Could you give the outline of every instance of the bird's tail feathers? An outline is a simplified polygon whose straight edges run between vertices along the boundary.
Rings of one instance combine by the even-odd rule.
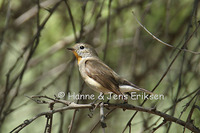
[[[123,93],[129,92],[140,91],[147,93],[153,95],[151,94],[155,94],[154,93],[145,89],[134,86],[128,85],[120,85],[119,88],[120,86],[120,91]]]

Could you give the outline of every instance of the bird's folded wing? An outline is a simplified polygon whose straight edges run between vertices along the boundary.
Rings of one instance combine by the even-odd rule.
[[[95,60],[90,59],[85,62],[85,69],[88,76],[93,79],[99,83],[105,88],[109,90],[109,91],[119,95],[120,94],[122,94],[119,89],[119,84],[114,76],[112,70],[113,72],[113,70],[104,64],[100,61],[93,59]]]

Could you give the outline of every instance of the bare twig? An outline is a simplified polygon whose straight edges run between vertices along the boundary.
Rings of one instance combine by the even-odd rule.
[[[200,54],[200,52],[196,52],[183,48],[174,47],[174,46],[163,41],[159,39],[148,30],[147,29],[145,26],[143,26],[137,18],[133,10],[132,12],[138,24],[149,34],[150,34],[153,38],[154,39],[163,44],[169,47],[182,51],[188,52],[194,54]]]
[[[163,122],[156,127],[154,128],[153,129],[152,133],[153,133],[162,126],[167,122],[164,118]]]
[[[7,9],[6,18],[3,30],[0,36],[0,49],[4,39],[4,36],[8,27],[9,19],[10,21],[11,7],[11,3],[10,5],[11,1],[12,0],[8,0],[8,8]]]
[[[17,86],[15,91],[14,96],[13,96],[8,104],[7,109],[6,107],[5,112],[9,112],[8,111],[12,105],[19,92],[20,87],[22,82],[23,77],[26,70],[29,62],[33,55],[36,49],[39,44],[40,33],[43,29],[49,19],[52,15],[53,13],[60,3],[57,3],[52,9],[50,13],[38,28],[37,31],[37,32],[33,38],[33,39],[30,44],[28,44],[24,51],[18,58],[14,64],[9,70],[7,74],[6,84],[4,94],[2,100],[2,104],[0,106],[1,106],[0,110],[0,114],[1,114],[4,108],[8,94],[15,84],[18,84],[15,86]],[[11,81],[10,77],[14,69],[19,62],[19,61],[23,56],[28,49],[30,47],[28,56],[23,67],[19,73],[19,74],[16,75],[12,81]],[[0,120],[3,121],[5,119],[6,115],[4,115],[4,117]]]
[[[91,130],[90,133],[92,133],[94,131],[98,124],[100,124],[100,119],[94,126]],[[115,109],[116,111],[116,108],[111,109],[108,113],[105,114],[105,118],[106,117],[111,114]]]
[[[181,118],[182,114],[186,111],[189,106],[196,96],[197,98],[199,94],[198,95],[199,91],[197,91],[197,93],[188,101],[190,102],[187,102],[185,106],[181,112],[179,118]],[[192,108],[194,106],[193,104]]]
[[[68,3],[68,0],[64,0],[65,3],[68,11],[69,16],[71,20],[73,30],[74,34],[74,39],[75,37],[76,42],[78,42],[78,39],[76,33],[76,28],[73,16],[71,10],[71,9]]]
[[[100,104],[100,118],[101,126],[103,129],[103,133],[105,133],[105,128],[107,127],[105,121],[104,108],[104,103],[102,101]]]
[[[47,99],[52,100],[51,103],[52,103],[52,101],[55,103],[61,103],[65,105],[69,105],[71,102],[64,100],[60,100],[48,97],[49,96],[43,96],[37,95],[39,96],[35,95],[37,96],[31,96],[33,97],[26,96],[29,98],[31,98],[29,99],[36,101],[33,99],[38,98],[40,99],[43,98]],[[47,103],[49,102],[44,102]]]
[[[69,128],[68,133],[72,133],[72,129],[74,124],[75,118],[77,112],[77,108],[76,110],[75,108],[72,119],[68,128]]]
[[[106,59],[107,51],[108,44],[110,35],[110,25],[111,11],[111,4],[112,0],[109,0],[108,9],[108,14],[107,21],[106,34],[106,40],[104,49],[104,53],[103,60],[105,60]]]
[[[154,108],[145,108],[140,106],[136,106],[128,104],[104,104],[104,107],[113,109],[115,108],[119,108],[129,110],[134,110],[148,113],[156,115],[162,117],[167,121],[170,121],[186,127],[188,129],[196,133],[200,132],[200,130],[191,123],[188,123],[181,120],[177,118],[161,112],[157,110]],[[32,118],[33,119],[25,120],[27,121],[25,124],[25,122],[21,124],[11,131],[11,133],[15,132],[16,133],[23,129],[25,127],[38,118],[42,116],[44,116],[68,110],[71,110],[76,109],[74,110],[88,108],[92,109],[94,107],[90,104],[80,104],[72,103],[68,106],[67,106],[60,108],[45,112],[39,114]],[[95,105],[99,108],[101,106],[97,105]]]
[[[46,119],[47,119],[44,133],[51,133],[52,129],[53,118],[53,114],[48,114],[46,115]],[[55,103],[53,102],[49,104],[50,111],[52,111]]]
[[[37,13],[37,6],[35,6],[33,7],[23,14],[17,18],[14,22],[15,25],[18,26],[24,23],[28,20],[35,16]],[[40,6],[44,8],[46,8],[50,6],[60,2],[62,0],[47,0],[45,1],[40,3]]]
[[[77,38],[76,42],[80,42],[83,36],[84,31],[85,19],[85,15],[86,11],[87,1],[85,1],[84,3],[83,1],[82,10],[82,14],[83,12],[80,25],[81,29],[80,27],[80,32],[78,33],[80,33],[78,38]]]
[[[181,50],[179,50],[172,61],[171,62],[164,73],[161,77],[157,84],[155,86],[152,90],[153,93],[160,84],[167,74],[171,67],[174,63],[177,58],[181,52]],[[182,46],[183,49],[186,45],[187,47],[187,45],[189,41],[197,31],[200,25],[200,22],[199,24],[195,29],[193,32],[187,39]],[[139,111],[136,111],[127,123],[125,127],[122,132],[123,133],[124,133],[127,128],[131,123],[131,122],[138,112]],[[143,106],[144,104],[147,100],[148,99],[145,99],[140,106]]]

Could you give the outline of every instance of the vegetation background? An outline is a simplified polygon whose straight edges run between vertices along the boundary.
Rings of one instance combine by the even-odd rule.
[[[10,132],[15,128],[26,120],[32,118],[41,113],[49,110],[48,104],[38,104],[28,97],[39,95],[54,98],[58,97],[59,92],[65,92],[66,95],[62,99],[68,100],[68,92],[99,95],[85,85],[80,77],[75,59],[71,52],[66,50],[77,42],[82,42],[90,44],[95,47],[101,59],[119,74],[139,86],[149,90],[153,90],[157,94],[164,94],[165,100],[147,100],[142,107],[149,108],[153,108],[189,123],[191,123],[200,129],[200,104],[199,100],[200,78],[200,57],[198,52],[200,52],[199,20],[200,16],[199,4],[199,0],[100,0],[1,0],[0,3],[0,132],[5,133]],[[163,122],[163,118],[150,113],[138,112],[130,123],[127,123],[136,111],[130,110],[114,109],[106,118],[104,122],[108,125],[105,129],[106,132],[130,132],[134,133],[143,132],[157,132],[170,133],[175,132],[179,133],[191,131],[178,124],[169,121]],[[92,112],[87,109],[81,109],[77,110],[68,110],[53,114],[53,124],[51,129],[53,133],[63,133],[67,132],[78,133],[99,132],[103,131],[101,125],[97,124],[100,118],[98,108]],[[46,123],[46,116],[41,116],[32,123],[22,129],[19,133],[40,133],[45,131]],[[172,45],[173,49],[154,39],[152,35],[148,34],[137,22],[136,17],[147,29],[159,39]],[[140,106],[143,101],[142,99],[134,101],[129,99],[129,104]],[[78,103],[91,103],[91,100],[82,100]],[[64,106],[55,104],[54,108]],[[111,110],[104,109],[105,114]],[[93,112],[92,118],[87,116]],[[119,100],[110,103],[123,102]],[[69,99],[72,101],[77,102],[75,99]],[[124,130],[127,124],[129,127]],[[179,49],[189,49],[189,51]]]

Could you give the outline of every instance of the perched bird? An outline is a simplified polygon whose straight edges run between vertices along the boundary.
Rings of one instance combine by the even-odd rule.
[[[98,92],[102,92],[103,94],[107,94],[111,92],[112,92],[118,95],[123,94],[125,94],[127,92],[141,91],[149,94],[153,94],[152,92],[145,89],[141,88],[137,86],[125,79],[121,77],[108,66],[102,61],[99,58],[94,48],[91,46],[87,44],[81,43],[76,43],[72,48],[68,48],[68,50],[72,51],[76,57],[76,58],[78,62],[79,70],[82,77],[86,84],[92,89]]]

